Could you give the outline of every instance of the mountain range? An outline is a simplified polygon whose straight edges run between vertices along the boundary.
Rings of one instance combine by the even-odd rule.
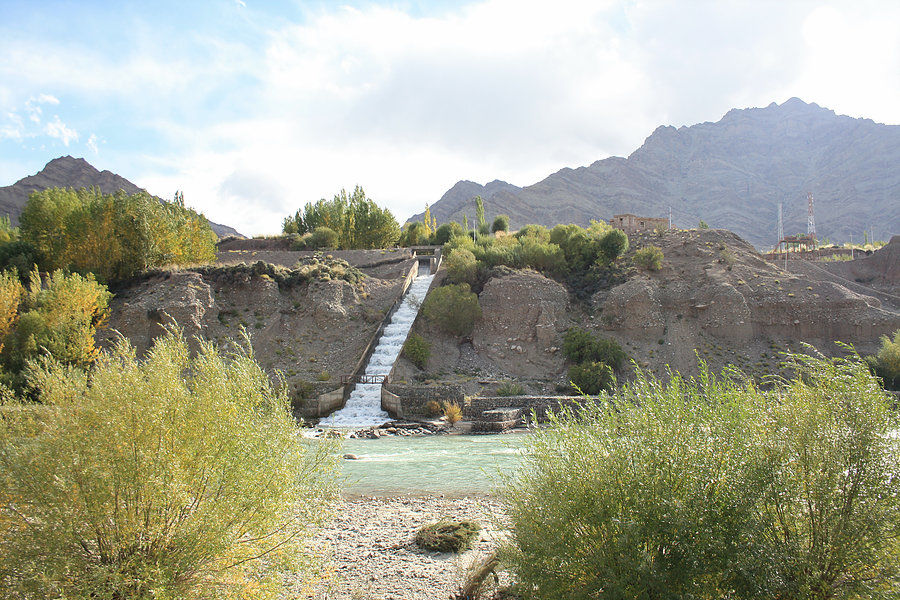
[[[15,226],[29,196],[32,192],[54,187],[73,188],[84,188],[97,187],[104,193],[113,193],[121,189],[128,194],[134,194],[144,190],[126,179],[107,170],[99,171],[84,159],[64,156],[52,160],[39,172],[34,175],[26,177],[9,186],[0,187],[0,215],[9,215],[11,221]],[[229,236],[244,237],[232,227],[210,222],[210,226],[220,239]]]
[[[561,223],[588,224],[591,219],[607,220],[616,214],[631,213],[646,217],[668,217],[670,208],[675,227],[696,227],[701,219],[712,227],[732,230],[759,248],[776,244],[778,203],[782,203],[785,235],[807,231],[807,193],[813,193],[817,238],[845,241],[852,235],[860,242],[864,230],[873,230],[879,240],[900,232],[900,125],[887,125],[841,115],[794,97],[780,105],[773,103],[764,108],[732,109],[719,121],[679,127],[660,126],[628,158],[610,157],[584,167],[563,169],[530,186],[520,187],[498,180],[482,185],[469,181],[459,181],[430,207],[438,222],[461,221],[464,213],[474,221],[474,195],[483,197],[487,215],[508,214],[514,229],[530,222],[549,226]],[[409,220],[421,220],[421,213]]]

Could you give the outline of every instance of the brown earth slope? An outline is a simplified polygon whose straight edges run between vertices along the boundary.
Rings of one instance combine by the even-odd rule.
[[[479,296],[484,315],[469,342],[448,338],[420,319],[415,327],[434,343],[432,356],[424,372],[402,359],[396,376],[410,380],[442,380],[463,383],[471,393],[491,393],[496,383],[505,379],[521,381],[530,392],[551,392],[566,380],[567,365],[560,349],[564,332],[574,324],[617,340],[638,364],[663,375],[667,365],[686,374],[696,373],[699,356],[716,369],[730,363],[759,378],[776,371],[782,350],[800,350],[805,342],[831,354],[840,351],[834,340],[854,344],[861,353],[874,352],[879,336],[900,328],[900,311],[869,294],[859,293],[837,283],[787,272],[763,259],[746,241],[725,230],[689,230],[631,237],[632,250],[621,260],[629,264],[636,249],[650,244],[661,247],[665,257],[661,271],[650,272],[632,268],[625,283],[597,292],[588,303],[572,300],[563,285],[532,271],[519,271],[489,280]]]
[[[256,358],[270,372],[280,371],[294,388],[313,381],[323,388],[338,388],[341,375],[351,374],[386,313],[398,298],[404,280],[415,262],[407,252],[360,251],[355,253],[334,253],[336,258],[351,257],[360,265],[379,263],[362,271],[367,274],[357,286],[340,279],[320,279],[296,284],[276,281],[275,267],[259,262],[252,266],[225,264],[210,268],[159,273],[117,291],[111,305],[110,329],[122,333],[142,353],[173,319],[191,337],[196,336],[223,344],[242,337],[241,327],[249,334]],[[278,262],[293,265],[312,253],[283,251],[278,253]],[[113,334],[108,331],[103,340],[108,343]]]

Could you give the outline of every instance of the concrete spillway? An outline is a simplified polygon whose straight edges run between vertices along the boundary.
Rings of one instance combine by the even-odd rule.
[[[401,351],[423,300],[434,277],[426,267],[424,272],[420,272],[409,288],[401,305],[394,314],[380,337],[364,371],[365,376],[385,376],[389,374]],[[337,428],[362,428],[380,425],[390,420],[390,416],[381,407],[381,383],[356,383],[344,407],[320,421],[319,426]]]

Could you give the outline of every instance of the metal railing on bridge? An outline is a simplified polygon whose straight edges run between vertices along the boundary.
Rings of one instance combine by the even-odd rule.
[[[343,385],[360,383],[367,384],[384,384],[389,383],[389,375],[367,375],[364,374],[360,375],[341,375],[341,382]]]

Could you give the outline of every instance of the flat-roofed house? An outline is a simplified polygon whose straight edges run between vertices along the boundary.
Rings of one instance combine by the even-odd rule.
[[[633,214],[621,214],[614,217],[608,221],[612,227],[623,230],[626,234],[635,233],[641,231],[652,231],[657,229],[666,230],[669,228],[669,223],[667,218],[640,217]]]

